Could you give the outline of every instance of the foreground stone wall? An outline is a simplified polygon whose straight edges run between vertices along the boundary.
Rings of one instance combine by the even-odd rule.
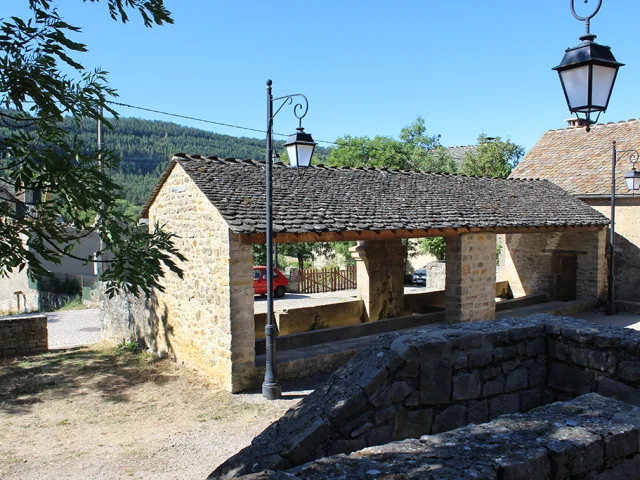
[[[448,431],[465,425],[485,422],[500,415],[526,411],[559,399],[565,399],[589,392],[594,392],[640,405],[637,393],[640,383],[640,333],[613,326],[597,326],[583,321],[538,314],[529,318],[426,327],[407,333],[396,333],[380,336],[369,349],[364,350],[331,376],[325,385],[304,399],[281,419],[255,438],[251,445],[219,467],[210,478],[226,478],[269,469],[288,469],[317,458],[356,451],[371,446]]]
[[[606,297],[606,232],[604,228],[596,231],[587,231],[572,233],[557,233],[515,234],[506,235],[504,253],[504,264],[501,268],[500,278],[509,282],[515,297],[544,293],[552,300],[556,291],[556,284],[558,273],[555,269],[555,256],[563,254],[576,254],[578,259],[576,289],[578,299],[592,299],[596,301]]]
[[[48,340],[47,317],[43,315],[32,315],[32,316],[0,318],[0,358],[14,357],[18,356],[33,355],[47,352],[48,348]]]
[[[269,472],[243,477],[257,480],[303,478],[310,480],[372,478],[392,478],[413,479],[436,478],[441,480],[476,479],[532,480],[589,478],[603,480],[635,480],[640,470],[640,449],[638,443],[640,431],[640,409],[594,394],[589,394],[565,403],[557,403],[537,409],[527,414],[506,415],[486,424],[469,426],[434,436],[424,436],[419,440],[409,440],[361,450],[348,456],[340,455],[314,461],[300,468],[286,472]]]
[[[121,298],[103,302],[103,334],[105,338],[117,341],[128,337],[139,337],[157,354],[170,356],[178,361],[199,369],[216,384],[227,391],[237,392],[247,388],[256,374],[255,363],[253,297],[252,247],[241,243],[239,237],[231,232],[223,218],[180,166],[176,165],[149,210],[149,220],[151,229],[156,221],[166,230],[176,234],[175,243],[179,251],[187,258],[187,262],[179,263],[184,272],[183,280],[168,270],[162,282],[165,290],[143,299]]]

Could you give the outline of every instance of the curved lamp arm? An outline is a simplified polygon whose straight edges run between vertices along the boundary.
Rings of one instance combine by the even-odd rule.
[[[587,33],[590,36],[590,21],[599,11],[602,5],[602,0],[597,0],[598,4],[592,14],[584,17],[578,15],[575,10],[575,0],[570,0],[570,5],[572,13],[575,18],[580,21],[584,21],[586,25]],[[585,5],[590,0],[584,0]]]
[[[305,95],[297,93],[281,97],[275,98],[272,100],[275,102],[283,100],[282,104],[280,105],[272,116],[272,118],[276,118],[275,117],[285,105],[289,105],[293,104],[294,98],[297,97],[303,98],[295,104],[293,108],[295,117],[299,120],[299,124],[301,127],[302,118],[304,118],[308,111],[308,101]],[[304,104],[301,102],[304,101]]]

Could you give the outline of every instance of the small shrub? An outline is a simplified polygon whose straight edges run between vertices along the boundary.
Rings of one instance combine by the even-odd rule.
[[[137,342],[133,341],[129,341],[127,342],[123,341],[123,342],[117,345],[115,351],[116,355],[127,353],[134,354],[138,353],[142,350],[140,346]]]

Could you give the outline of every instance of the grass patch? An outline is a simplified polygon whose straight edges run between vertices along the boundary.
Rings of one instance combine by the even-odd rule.
[[[79,296],[67,302],[61,307],[55,310],[59,312],[63,311],[80,310],[89,309],[93,307],[85,305]]]

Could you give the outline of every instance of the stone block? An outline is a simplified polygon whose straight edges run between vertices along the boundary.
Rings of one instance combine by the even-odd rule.
[[[451,395],[451,384],[452,368],[450,358],[445,358],[438,361],[424,363],[421,367],[420,386],[420,405],[433,405],[437,404],[448,403]]]
[[[514,346],[506,346],[502,347],[498,347],[494,349],[493,355],[494,361],[498,362],[502,362],[506,360],[512,359],[517,357],[517,348]]]
[[[640,382],[640,362],[636,361],[621,361],[618,365],[616,374],[620,377],[627,380],[634,382]]]
[[[467,423],[466,419],[467,409],[462,405],[453,405],[448,407],[437,415],[436,416],[433,424],[432,433],[434,434],[451,430],[463,426]]]
[[[518,394],[505,394],[489,399],[489,414],[491,419],[501,415],[520,412],[520,402]]]
[[[530,357],[533,356],[546,353],[546,341],[542,338],[537,338],[532,340],[526,344],[526,355]]]
[[[487,344],[477,349],[469,351],[468,355],[469,361],[469,367],[474,368],[482,367],[487,365],[491,363],[493,355],[493,350],[490,344]]]
[[[414,391],[408,396],[404,402],[404,406],[409,407],[414,407],[419,405],[420,401],[420,396],[418,391]]]
[[[407,363],[404,368],[403,368],[396,374],[396,378],[412,378],[417,377],[420,373],[419,364],[413,363]]]
[[[390,422],[390,424],[382,425],[375,428],[370,431],[368,438],[368,445],[381,445],[389,442],[393,439],[391,438],[393,426]]]
[[[498,366],[496,367],[488,368],[480,371],[480,373],[482,380],[486,380],[498,377],[502,377],[502,367]]]
[[[413,410],[401,409],[396,416],[392,436],[392,440],[403,440],[409,438],[420,438],[420,436],[430,432],[433,420],[433,409],[427,408],[428,409]]]
[[[518,359],[514,359],[516,360],[506,361],[502,363],[502,370],[505,374],[510,372],[516,369],[522,365],[522,361]]]
[[[638,453],[639,447],[638,441],[639,441],[640,430],[637,426],[632,429],[620,429],[613,435],[609,435],[604,437],[605,445],[605,454],[608,461],[614,460]]]
[[[470,374],[458,374],[453,377],[453,400],[465,400],[480,398],[481,390],[480,377],[477,371]]]
[[[482,389],[482,396],[487,397],[503,393],[504,391],[504,379],[501,377],[497,377],[499,378],[492,379],[485,382]]]
[[[609,366],[608,356],[607,353],[594,350],[592,349],[574,347],[570,349],[570,359],[574,364],[595,369],[602,371],[606,371]]]
[[[598,474],[595,478],[597,480],[636,480],[640,471],[640,455],[636,455],[633,457],[622,461],[616,465]]]
[[[372,405],[378,408],[383,407],[390,404],[402,402],[413,390],[407,383],[408,382],[400,380],[395,382],[383,390],[371,400]]]
[[[506,378],[505,387],[505,392],[511,392],[527,388],[528,384],[528,372],[526,368],[521,367],[508,373]]]
[[[556,434],[562,440],[555,440],[548,443],[547,447],[554,470],[555,478],[561,479],[570,478],[582,478],[581,476],[595,469],[604,464],[604,442],[599,435],[590,432],[580,427],[574,428],[563,428]]]
[[[470,401],[468,404],[468,423],[476,424],[480,424],[488,421],[489,417],[489,408],[487,400],[481,400],[477,401]]]
[[[468,358],[467,353],[463,351],[458,350],[452,352],[452,361],[454,369],[460,369],[467,368],[469,364],[468,363]]]
[[[367,445],[363,437],[351,439],[339,439],[332,443],[331,447],[328,453],[330,455],[335,455],[343,453],[347,454],[361,449],[365,448]]]
[[[542,388],[534,388],[536,389],[525,390],[520,393],[521,401],[521,411],[526,412],[534,408],[536,408],[544,404],[543,399],[543,395]]]
[[[395,416],[398,409],[396,406],[390,406],[390,407],[377,411],[374,416],[374,423],[376,426],[386,422],[391,419]]]
[[[553,337],[549,337],[547,340],[548,353],[550,357],[557,359],[564,362],[569,359],[569,346],[566,344]]]
[[[593,391],[594,375],[582,369],[568,366],[558,362],[552,362],[550,368],[548,380],[548,385],[555,389],[575,395],[581,395]]]
[[[595,391],[601,395],[619,400],[633,405],[640,406],[640,391],[634,388],[629,386],[622,382],[604,377],[598,380],[597,382]]]

